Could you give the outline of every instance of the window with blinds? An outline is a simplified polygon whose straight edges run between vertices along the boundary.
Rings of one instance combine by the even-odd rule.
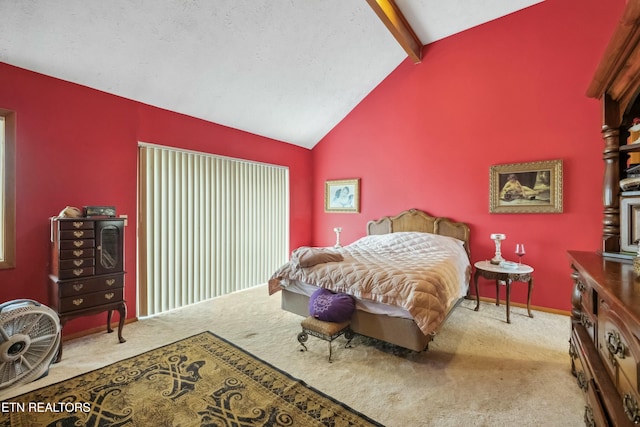
[[[139,146],[139,251],[138,310],[140,316],[149,316],[267,282],[272,272],[287,260],[289,251],[289,180],[288,167],[277,166],[146,144]]]
[[[10,269],[15,267],[15,256],[16,234],[15,230],[16,188],[15,165],[16,136],[15,133],[16,123],[15,112],[0,108],[0,269]]]
[[[5,210],[4,196],[5,192],[4,187],[5,189],[5,161],[4,156],[5,148],[5,121],[4,116],[0,115],[0,191],[3,191],[0,194],[0,261],[4,260],[6,251],[4,242],[5,242],[4,236],[5,234],[4,220],[5,216],[4,212]]]

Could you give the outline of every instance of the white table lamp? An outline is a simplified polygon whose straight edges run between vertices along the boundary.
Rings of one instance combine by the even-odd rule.
[[[506,239],[506,234],[495,233],[490,235],[490,237],[495,243],[495,256],[490,260],[491,264],[499,265],[504,260],[501,255],[501,241]]]
[[[336,248],[337,248],[341,247],[340,240],[340,234],[342,230],[341,227],[336,227],[335,226],[334,231],[336,234],[336,242],[334,246]]]

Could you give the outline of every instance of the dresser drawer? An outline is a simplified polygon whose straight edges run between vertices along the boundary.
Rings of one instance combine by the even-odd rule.
[[[576,289],[580,292],[581,307],[587,312],[592,314],[595,313],[594,306],[594,292],[593,288],[589,285],[588,281],[584,279],[580,273],[574,272],[572,275]]]
[[[60,240],[59,245],[60,250],[71,250],[76,249],[95,248],[95,239],[78,239],[76,240]]]
[[[640,423],[640,400],[637,391],[637,386],[631,383],[625,375],[621,375],[619,379],[619,386],[621,398],[620,404],[623,409],[625,414],[629,420],[635,424]]]
[[[95,258],[76,258],[72,259],[61,260],[59,265],[61,270],[69,270],[81,268],[92,267],[95,265]]]
[[[582,344],[578,335],[578,330],[574,329],[570,338],[569,345],[569,353],[571,358],[572,370],[579,388],[585,393],[585,398],[591,379],[592,381],[592,374],[587,363],[585,363],[585,355],[583,349]]]
[[[92,239],[96,237],[93,229],[80,229],[76,230],[60,230],[60,239],[63,240]]]
[[[587,332],[590,338],[592,343],[594,343],[597,336],[597,332],[598,326],[597,319],[595,315],[586,311],[582,311],[580,314],[580,318],[579,323],[583,326]]]
[[[66,259],[89,258],[95,258],[95,249],[91,248],[87,249],[74,249],[64,250],[60,251],[60,260]]]
[[[94,229],[94,221],[74,220],[58,220],[59,228],[61,230],[79,230]]]
[[[92,267],[81,267],[70,269],[61,269],[58,274],[59,279],[70,279],[89,276],[93,276],[95,273],[95,268],[91,266]]]
[[[90,293],[69,297],[62,298],[60,301],[59,313],[62,314],[78,310],[86,309],[107,304],[115,303],[123,301],[123,288],[118,288],[116,289]]]
[[[639,391],[638,384],[638,361],[640,361],[640,345],[636,339],[606,301],[602,300],[600,302],[598,345],[598,350],[605,365],[609,371],[616,386],[621,396],[628,392],[628,387],[631,387],[636,395]],[[627,383],[623,388],[623,379]]]
[[[118,275],[116,276],[107,276],[95,278],[89,278],[82,280],[63,282],[58,283],[60,297],[76,296],[99,291],[109,291],[115,289],[123,288],[124,284],[124,275]]]
[[[601,403],[596,391],[596,386],[593,380],[589,381],[586,393],[586,405],[584,411],[584,422],[586,426],[605,427],[609,426],[610,424],[607,418],[606,412]]]

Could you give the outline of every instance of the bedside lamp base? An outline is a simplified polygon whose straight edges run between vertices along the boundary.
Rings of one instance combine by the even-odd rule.
[[[505,239],[506,239],[506,234],[495,233],[490,235],[490,239],[494,240],[495,246],[495,256],[491,259],[490,263],[495,265],[499,265],[501,262],[506,261],[502,258],[501,253],[501,241]]]

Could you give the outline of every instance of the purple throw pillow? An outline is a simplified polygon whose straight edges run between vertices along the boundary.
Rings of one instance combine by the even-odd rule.
[[[324,288],[320,288],[311,295],[309,303],[309,314],[315,318],[323,321],[334,322],[343,322],[349,320],[355,309],[355,302],[352,296],[342,293],[334,293]]]

